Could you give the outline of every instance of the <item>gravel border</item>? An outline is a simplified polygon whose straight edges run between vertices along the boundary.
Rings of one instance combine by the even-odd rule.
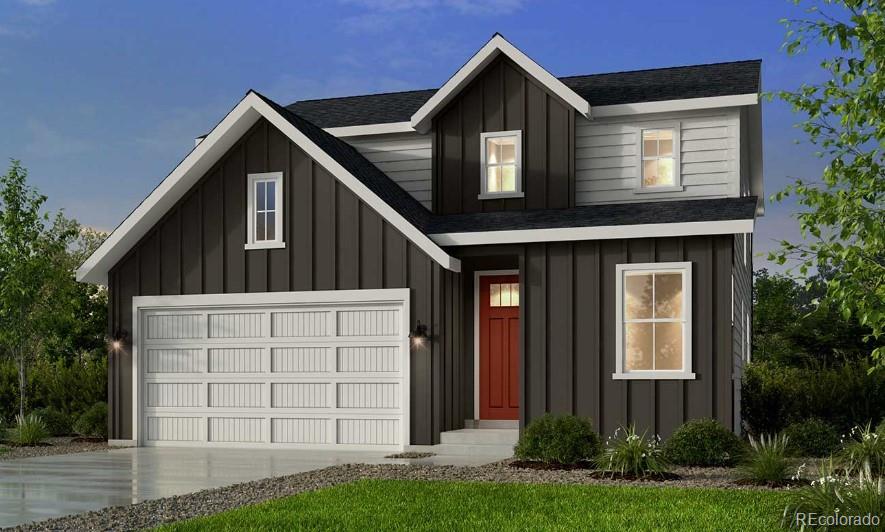
[[[106,450],[110,449],[106,441],[98,442],[73,442],[74,437],[53,437],[44,441],[50,445],[31,446],[25,447],[15,446],[11,446],[0,444],[7,451],[0,454],[0,461],[12,460],[26,458],[87,452]]]
[[[562,484],[623,485],[658,487],[725,488],[739,490],[763,490],[767,488],[734,485],[735,470],[726,468],[677,468],[673,471],[681,476],[681,480],[661,481],[618,480],[593,478],[593,471],[551,471],[518,469],[507,466],[510,460],[498,462],[478,467],[384,464],[375,465],[353,464],[335,466],[299,474],[269,478],[185,495],[147,501],[133,505],[113,507],[91,512],[47,520],[10,529],[19,531],[52,530],[102,531],[107,530],[138,530],[187,519],[215,514],[244,506],[363,479],[390,479]]]

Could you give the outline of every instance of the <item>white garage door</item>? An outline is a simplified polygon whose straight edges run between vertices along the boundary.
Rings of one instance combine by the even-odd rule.
[[[135,369],[140,378],[135,392],[136,437],[143,446],[266,446],[320,448],[342,445],[354,449],[402,449],[408,442],[408,290],[364,290],[353,291],[218,295],[137,297],[133,307],[139,318],[136,334]]]

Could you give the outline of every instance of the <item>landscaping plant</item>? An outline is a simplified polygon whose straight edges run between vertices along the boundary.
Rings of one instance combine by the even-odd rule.
[[[783,433],[789,440],[788,450],[793,456],[810,457],[825,457],[830,455],[839,448],[840,438],[836,429],[829,424],[819,419],[812,418],[804,421],[793,423],[786,428]]]
[[[686,466],[730,466],[738,461],[744,449],[744,445],[738,436],[717,421],[710,419],[697,419],[685,423],[670,436],[664,443],[662,448],[663,454],[668,462]]]
[[[750,449],[739,469],[740,479],[756,484],[781,484],[788,479],[789,462],[787,456],[787,447],[789,439],[783,435],[762,435],[757,439],[750,435]]]
[[[600,468],[611,473],[641,477],[665,473],[669,470],[660,450],[660,438],[656,436],[648,436],[646,430],[641,434],[637,433],[634,424],[627,428],[619,427],[611,437],[606,440],[606,445],[598,464]]]
[[[25,416],[16,416],[16,426],[14,430],[14,435],[15,443],[26,446],[36,445],[40,443],[49,436],[48,431],[44,422],[38,415],[33,412]]]
[[[600,440],[589,419],[566,414],[562,415],[546,414],[530,422],[521,436],[514,450],[515,457],[524,460],[535,460],[555,464],[575,464],[579,462],[593,460],[600,454]]]
[[[839,516],[879,516],[880,523],[885,520],[885,485],[882,478],[872,475],[868,468],[854,476],[838,470],[831,459],[820,461],[818,469],[818,477],[808,485],[789,492],[789,502],[784,511],[783,524],[791,528],[804,529],[800,515]],[[804,468],[804,464],[794,478],[801,478]],[[865,529],[873,529],[870,525]],[[855,527],[861,529],[865,527]]]
[[[108,409],[107,404],[103,402],[97,402],[79,417],[74,426],[74,431],[80,435],[93,437],[108,438],[108,427],[107,423]]]
[[[53,407],[46,407],[33,412],[43,420],[48,432],[52,436],[66,436],[72,433],[72,425],[70,417],[66,414]]]
[[[842,465],[848,473],[858,474],[868,467],[872,474],[879,475],[885,473],[885,435],[871,429],[871,424],[867,423],[864,427],[856,426],[851,430],[843,443],[843,447],[839,455]]]

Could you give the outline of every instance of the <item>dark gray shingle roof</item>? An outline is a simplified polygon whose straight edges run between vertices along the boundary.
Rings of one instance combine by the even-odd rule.
[[[565,77],[559,79],[593,106],[757,93],[760,89],[761,59],[731,62]],[[409,121],[412,116],[438,89],[423,90],[301,101],[290,104],[287,108],[322,128]]]

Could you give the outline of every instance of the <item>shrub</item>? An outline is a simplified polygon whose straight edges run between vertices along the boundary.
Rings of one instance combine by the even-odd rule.
[[[688,466],[724,466],[733,465],[739,458],[743,450],[744,445],[740,438],[717,421],[710,419],[700,419],[687,422],[674,432],[663,445],[663,453],[668,462]]]
[[[103,402],[98,402],[93,405],[78,418],[74,426],[75,432],[84,436],[100,437],[107,438],[108,434],[107,418],[108,414],[107,404]]]
[[[36,413],[31,413],[23,417],[21,416],[16,416],[16,425],[13,436],[16,444],[29,446],[38,444],[48,437],[49,435],[45,422]]]
[[[531,422],[523,432],[514,450],[516,457],[525,460],[539,460],[547,463],[566,464],[574,464],[581,461],[593,460],[600,452],[600,438],[594,430],[590,420],[571,415],[558,415],[546,414]]]
[[[34,411],[44,422],[48,431],[51,436],[65,436],[71,434],[72,430],[71,417],[55,408],[50,406]]]
[[[848,473],[861,473],[865,468],[869,468],[870,472],[875,475],[885,474],[885,435],[871,429],[869,422],[863,427],[855,426],[850,432],[839,455],[842,464]]]
[[[822,461],[819,467],[819,478],[814,480],[808,485],[789,492],[789,501],[784,513],[784,525],[793,528],[803,529],[802,524],[797,518],[797,514],[828,516],[840,515],[845,516],[879,516],[880,520],[885,518],[885,490],[882,480],[874,477],[867,471],[854,477],[846,474],[839,475],[831,460]],[[796,478],[801,476],[802,468]]]
[[[839,434],[833,426],[819,419],[813,418],[804,421],[792,423],[782,432],[789,440],[788,450],[793,456],[812,457],[823,457],[828,456],[838,449],[840,442]]]
[[[763,435],[756,439],[750,435],[750,444],[751,448],[739,470],[740,478],[756,484],[778,484],[786,481],[789,465],[787,454],[788,437],[781,435],[768,436]]]
[[[781,432],[790,424],[812,418],[817,418],[832,425],[841,434],[847,432],[854,426],[871,420],[875,423],[885,418],[885,372],[879,371],[869,372],[870,365],[867,360],[851,362],[835,367],[813,367],[803,368],[778,366],[768,363],[752,363],[745,368],[742,386],[742,415],[747,431],[752,434],[769,434]]]
[[[656,436],[648,437],[646,431],[641,434],[636,433],[635,426],[632,425],[628,428],[619,427],[612,436],[606,440],[606,447],[598,464],[600,468],[612,473],[631,474],[640,477],[667,472],[668,467],[662,456],[659,444],[660,439]]]

